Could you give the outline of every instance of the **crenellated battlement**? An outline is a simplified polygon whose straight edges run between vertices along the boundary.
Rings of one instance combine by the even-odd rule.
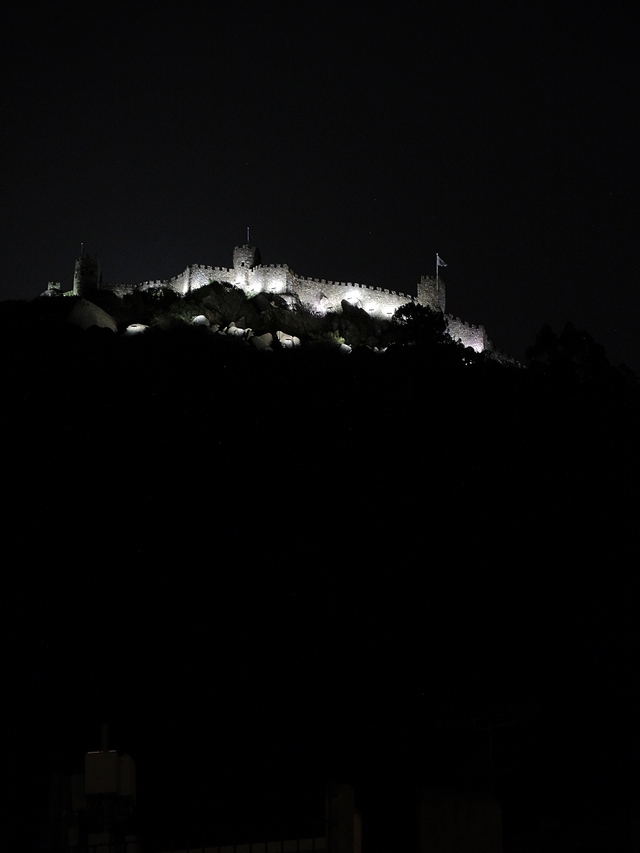
[[[99,288],[111,290],[121,296],[140,290],[169,288],[182,295],[200,289],[214,281],[239,287],[249,294],[264,292],[278,294],[295,294],[302,304],[317,314],[342,311],[343,301],[361,308],[379,320],[391,318],[397,309],[408,302],[419,304],[444,314],[450,336],[479,352],[491,347],[485,329],[445,314],[445,285],[441,279],[423,275],[417,285],[417,294],[413,296],[400,290],[348,281],[339,282],[313,277],[297,276],[287,264],[262,264],[259,250],[251,245],[236,246],[233,253],[233,268],[196,264],[187,266],[182,273],[165,280],[155,279],[132,284],[99,284]],[[97,259],[80,259],[76,264],[75,282],[81,283],[81,272],[93,281],[98,280],[100,275]]]

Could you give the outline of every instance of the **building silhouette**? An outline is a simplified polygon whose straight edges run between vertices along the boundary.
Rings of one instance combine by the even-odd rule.
[[[363,821],[352,786],[345,783],[328,786],[325,793],[323,826],[306,833],[290,834],[280,838],[241,838],[229,844],[215,844],[208,840],[197,846],[154,845],[148,849],[136,833],[135,805],[136,799],[135,765],[131,758],[108,748],[106,730],[104,726],[102,750],[85,753],[83,773],[52,779],[50,802],[43,836],[42,853],[194,853],[349,853],[375,853],[398,845],[404,853],[502,853],[502,826],[500,806],[487,785],[459,787],[436,787],[380,797],[377,804],[384,820],[377,820],[373,806]],[[212,840],[219,828],[211,826]]]

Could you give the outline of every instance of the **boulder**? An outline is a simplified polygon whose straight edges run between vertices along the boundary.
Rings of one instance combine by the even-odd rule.
[[[283,310],[287,310],[290,306],[289,302],[287,298],[288,294],[280,294],[272,293],[268,295],[273,307]]]
[[[297,295],[291,294],[282,294],[278,296],[278,299],[285,303],[288,308],[292,309],[300,306],[300,300]]]
[[[237,327],[233,320],[226,329],[226,334],[232,336],[240,337],[244,337],[245,333],[245,330]]]
[[[280,344],[285,348],[292,348],[300,345],[300,340],[297,336],[293,336],[289,334],[285,333],[281,331],[277,331],[276,336]]]
[[[261,292],[256,294],[252,301],[253,306],[255,307],[257,311],[261,313],[271,308],[271,303],[266,294]]]
[[[360,306],[352,304],[345,299],[344,298],[341,302],[342,310],[345,316],[356,322],[362,322],[371,318],[368,312]]]
[[[210,322],[206,316],[202,314],[192,317],[192,324],[201,326],[210,327]]]
[[[128,336],[144,333],[150,326],[144,324],[138,323],[133,323],[128,326],[125,330],[124,334]]]
[[[268,332],[261,335],[255,335],[250,338],[251,342],[258,350],[263,351],[272,351],[273,335]]]
[[[83,329],[87,329],[93,326],[109,329],[117,333],[117,325],[114,319],[108,313],[98,306],[91,302],[83,298],[79,298],[67,318],[68,322],[78,326]]]

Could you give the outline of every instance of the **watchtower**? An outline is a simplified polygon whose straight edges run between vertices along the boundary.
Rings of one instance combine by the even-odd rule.
[[[260,250],[245,243],[245,245],[234,247],[233,258],[233,266],[236,271],[247,270],[251,269],[261,263]]]
[[[420,303],[429,307],[433,310],[444,313],[446,300],[445,285],[442,279],[429,276],[423,276],[417,286],[417,298]]]
[[[244,288],[248,288],[250,284],[249,278],[251,269],[261,264],[260,251],[247,243],[241,246],[235,246],[233,254],[233,262],[235,278],[235,285]]]
[[[92,256],[84,254],[76,259],[73,283],[73,295],[82,296],[98,290],[102,283],[102,277],[100,264],[97,256]]]

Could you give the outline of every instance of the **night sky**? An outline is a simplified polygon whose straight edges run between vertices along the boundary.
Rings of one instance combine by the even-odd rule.
[[[558,4],[552,11],[533,4],[371,4],[248,3],[86,4],[80,11],[60,4],[33,12],[30,4],[14,6],[4,23],[4,205],[2,298],[34,297],[53,279],[69,285],[80,244],[100,257],[105,280],[128,282],[173,276],[190,263],[230,266],[233,246],[244,241],[248,224],[265,263],[287,263],[301,275],[411,290],[422,274],[433,274],[436,250],[445,261],[449,312],[485,326],[496,347],[520,359],[545,323],[559,331],[568,319],[604,345],[612,362],[640,368],[635,321],[640,304],[635,279],[633,230],[637,219],[637,111],[633,79],[635,15],[592,2]]]
[[[561,826],[567,816],[636,814],[638,779],[635,568],[637,561],[638,402],[619,375],[595,391],[536,384],[534,371],[499,372],[494,363],[444,375],[405,358],[321,362],[243,361],[176,336],[143,341],[57,330],[55,358],[3,330],[3,515],[6,695],[14,720],[4,731],[13,792],[11,843],[37,836],[50,774],[80,771],[84,750],[98,748],[102,721],[111,723],[112,745],[137,761],[141,830],[150,851],[271,831],[247,822],[256,804],[345,778],[353,782],[371,817],[364,853],[385,853],[393,836],[379,803],[414,785],[488,767],[507,809],[509,850],[528,852],[529,827]],[[572,322],[604,346],[611,362],[640,370],[636,320],[640,306],[633,253],[638,209],[636,52],[637,16],[591,2],[540,4],[398,3],[219,3],[15,4],[4,18],[2,299],[34,298],[53,280],[70,287],[80,245],[100,258],[105,281],[130,282],[171,277],[193,263],[228,266],[248,227],[265,263],[287,263],[297,274],[411,291],[441,255],[449,313],[485,326],[494,346],[521,360],[542,326]]]

